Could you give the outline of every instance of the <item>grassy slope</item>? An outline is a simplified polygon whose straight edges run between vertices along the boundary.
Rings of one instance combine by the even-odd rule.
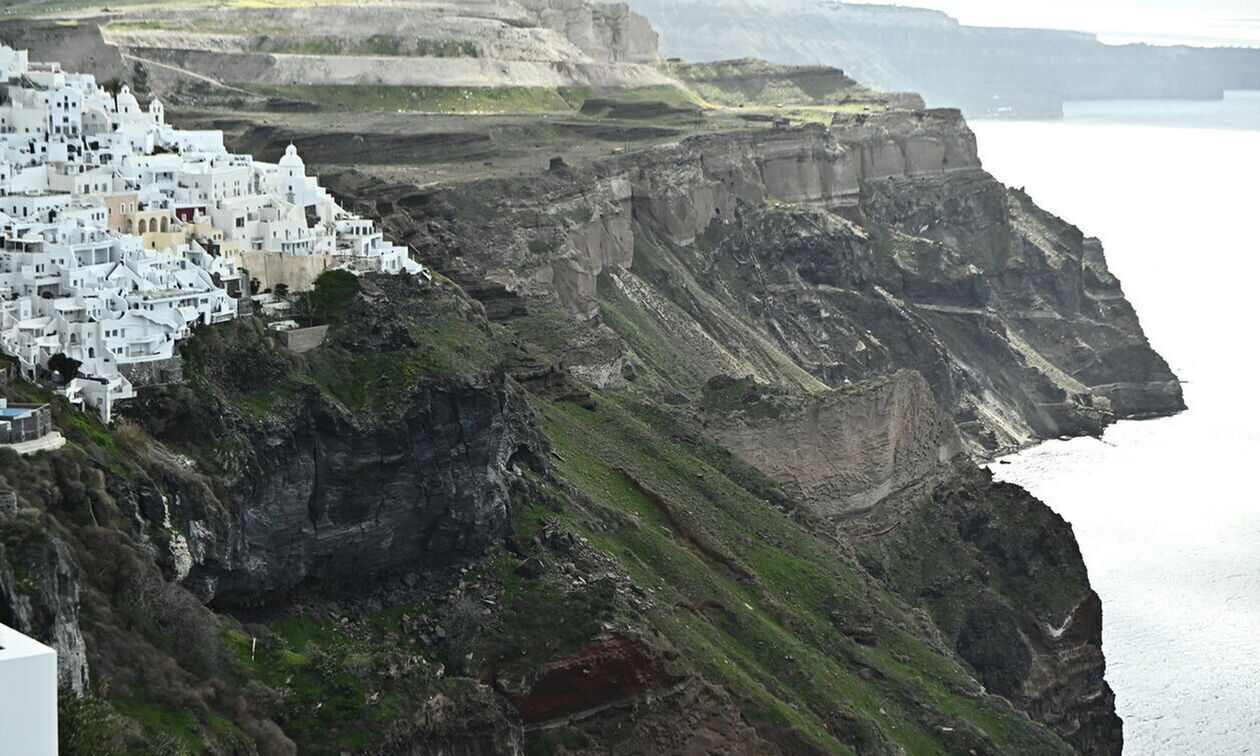
[[[659,608],[647,619],[679,649],[691,669],[734,690],[749,719],[793,728],[824,748],[841,752],[879,740],[896,741],[913,753],[945,753],[951,748],[940,727],[975,733],[972,724],[988,733],[996,746],[1011,753],[1061,752],[1062,744],[1000,700],[982,697],[951,657],[910,629],[916,625],[915,616],[880,589],[858,566],[779,509],[791,509],[769,482],[718,448],[691,435],[660,411],[624,398],[605,397],[594,411],[566,403],[538,407],[556,450],[558,475],[602,503],[634,519],[591,512],[566,518],[567,523],[620,563],[639,586],[653,590]],[[880,641],[868,648],[845,633],[858,622],[873,622]],[[924,704],[940,714],[936,720],[923,714]]]
[[[356,110],[403,110],[438,113],[472,112],[485,113],[536,113],[568,111],[572,109],[556,89],[540,87],[463,87],[364,85],[283,85],[237,82],[234,86],[268,96],[307,101],[323,105]]]
[[[661,64],[662,71],[677,78],[706,100],[716,105],[732,107],[789,105],[829,106],[851,101],[873,102],[879,100],[879,94],[858,84],[838,69],[822,67],[798,67],[781,65],[755,59],[741,59],[698,63],[672,61]]]
[[[632,88],[550,87],[488,87],[377,85],[283,85],[235,81],[232,86],[268,96],[307,101],[321,105],[354,110],[402,110],[431,113],[576,113],[586,100],[597,97],[625,102],[660,102],[675,106],[699,104],[697,96],[680,87],[665,85]]]

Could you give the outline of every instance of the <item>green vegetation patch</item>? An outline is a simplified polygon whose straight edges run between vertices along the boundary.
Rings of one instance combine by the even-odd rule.
[[[593,99],[608,104],[591,115],[611,115],[637,121],[663,121],[672,123],[681,116],[694,117],[694,111],[705,103],[695,93],[677,86],[665,85],[631,88],[551,87],[468,87],[401,85],[345,85],[337,84],[287,85],[252,82],[234,82],[233,86],[266,96],[304,101],[328,107],[354,110],[407,111],[430,113],[469,113],[492,114],[525,113],[575,113]],[[319,49],[293,50],[293,52],[321,53]]]
[[[288,353],[256,317],[199,329],[182,346],[187,386],[166,388],[170,408],[200,416],[200,420],[171,423],[167,409],[145,414],[154,434],[172,442],[187,441],[186,450],[215,470],[215,459],[231,459],[244,442],[232,435],[217,417],[216,401],[223,401],[245,417],[260,422],[296,409],[316,390],[348,410],[384,417],[411,401],[420,386],[442,379],[476,382],[497,369],[503,356],[495,332],[449,284],[410,283],[385,277],[371,284],[339,270],[322,274],[313,290],[300,296],[293,312],[312,322],[332,325],[325,345],[304,354]]]
[[[677,77],[699,96],[710,103],[731,107],[793,105],[822,105],[833,106],[860,100],[870,102],[880,99],[877,93],[859,85],[838,69],[820,66],[786,66],[755,59],[734,60],[694,63],[672,61],[661,64],[666,72]]]
[[[573,86],[561,87],[557,90],[573,108],[580,110],[590,99],[625,105],[655,103],[673,108],[693,109],[708,106],[705,100],[695,92],[685,87],[671,84],[637,87],[605,87]]]
[[[382,34],[361,38],[351,38],[327,36],[287,37],[276,37],[261,35],[253,39],[250,46],[254,51],[291,54],[339,55],[400,56],[423,57],[479,57],[480,53],[476,44],[469,40],[442,40],[422,39]]]
[[[343,619],[323,612],[296,615],[246,628],[225,630],[222,639],[237,663],[232,672],[239,684],[262,683],[282,702],[287,734],[303,745],[303,752],[321,754],[362,751],[377,745],[388,736],[388,726],[406,713],[407,706],[421,702],[438,689],[439,670],[425,656],[415,635],[405,630],[427,610],[423,604],[413,603]]]
[[[239,82],[231,85],[267,96],[306,101],[325,106],[355,110],[411,111],[433,113],[541,113],[571,111],[571,107],[556,89],[543,87],[472,87],[365,85],[286,85]]]
[[[762,385],[749,377],[737,378],[718,376],[708,382],[702,394],[701,407],[706,410],[723,414],[740,413],[754,419],[768,419],[780,417],[786,409],[783,403],[775,399],[781,392],[773,387]]]
[[[648,618],[692,671],[729,689],[749,721],[790,729],[825,750],[838,753],[866,752],[893,741],[912,753],[954,753],[953,732],[988,733],[990,747],[1002,752],[1065,753],[1066,745],[1000,700],[982,696],[948,652],[912,632],[913,616],[858,566],[814,534],[809,514],[795,510],[772,483],[719,448],[679,426],[668,413],[622,396],[605,394],[592,411],[570,403],[539,405],[545,430],[555,445],[557,475],[607,509],[564,514],[567,524],[620,563],[637,585],[649,590],[656,603]]]
[[[360,290],[358,277],[350,272],[342,270],[330,270],[323,273],[316,279],[311,290],[301,295],[295,308],[317,323],[324,324],[336,324],[345,318],[350,303]]]

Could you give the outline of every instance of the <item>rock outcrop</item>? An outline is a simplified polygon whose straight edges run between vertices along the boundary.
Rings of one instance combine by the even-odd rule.
[[[525,723],[536,723],[556,719],[664,689],[680,680],[668,670],[669,659],[643,640],[624,635],[599,636],[587,647],[572,655],[549,662],[536,672],[528,687],[521,691],[505,691]]]
[[[959,476],[940,485],[928,498],[902,506],[896,516],[847,525],[872,569],[909,600],[928,608],[956,651],[990,692],[1009,698],[1036,719],[1046,723],[1083,754],[1119,754],[1123,740],[1121,722],[1114,710],[1114,695],[1104,678],[1105,664],[1102,652],[1102,608],[1098,597],[1088,586],[1085,567],[1068,523],[1017,486],[991,483],[987,473],[963,469]]]
[[[942,412],[926,381],[919,374],[905,369],[886,379],[877,379],[846,389],[800,400],[770,398],[753,402],[740,399],[751,411],[715,413],[705,427],[721,443],[745,461],[783,484],[786,490],[822,517],[861,514],[895,493],[903,495],[908,487],[926,486],[952,472],[952,460],[964,451],[953,422]],[[774,403],[768,408],[756,409],[761,401]]]
[[[57,650],[58,681],[59,687],[82,694],[88,682],[87,648],[79,625],[80,579],[78,566],[65,542],[48,532],[27,514],[20,519],[0,522],[0,622],[51,646]]]
[[[124,506],[133,501],[139,518],[152,519],[151,505],[159,503],[172,509],[172,524],[188,534],[185,548],[191,559],[182,569],[174,556],[171,565],[182,582],[204,598],[224,605],[250,603],[267,595],[300,587],[347,584],[384,573],[448,569],[473,559],[508,525],[507,488],[509,460],[523,441],[513,426],[514,402],[503,383],[496,386],[426,387],[410,398],[395,420],[365,427],[356,418],[317,394],[307,397],[290,424],[263,428],[250,436],[248,451],[241,457],[241,475],[209,502],[205,490],[181,490],[185,484],[174,477],[175,493],[142,489],[123,497]]]
[[[44,19],[5,19],[0,25],[0,41],[14,48],[32,50],[31,60],[58,61],[67,71],[90,72],[102,83],[114,78],[126,78],[132,71],[132,67],[123,57],[119,49],[106,43],[98,26],[92,24],[62,23]]]
[[[345,399],[307,385],[284,389],[285,373],[295,367],[273,355],[270,339],[239,323],[233,335],[212,339],[197,357],[203,375],[217,375],[228,390],[192,402],[184,390],[150,392],[131,414],[158,435],[187,445],[213,444],[215,437],[233,437],[240,446],[212,481],[172,469],[151,487],[118,482],[118,504],[139,522],[157,523],[185,534],[167,547],[169,568],[175,577],[204,600],[221,605],[249,605],[270,595],[300,588],[334,587],[407,571],[430,573],[456,568],[478,557],[509,526],[508,487],[518,460],[533,458],[525,408],[501,370],[457,378],[438,375],[393,389],[388,397],[363,396],[364,407],[346,406]],[[425,302],[413,300],[422,285],[384,279],[364,282],[364,292],[353,310],[357,328],[340,330],[333,348],[386,370],[418,370],[409,354],[424,347],[396,323],[397,318],[440,318],[444,307],[457,318],[474,316],[459,300],[438,295]],[[234,393],[292,391],[260,424],[232,409]],[[365,408],[387,405],[388,414]],[[387,384],[365,390],[391,392]]]

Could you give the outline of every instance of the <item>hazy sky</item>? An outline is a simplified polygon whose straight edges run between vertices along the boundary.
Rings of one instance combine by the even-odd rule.
[[[904,0],[894,3],[889,0],[863,0],[867,2],[933,8],[947,12],[966,24],[990,26],[1021,26],[1079,30],[1097,33],[1107,41],[1146,41],[1154,43],[1219,44],[1241,44],[1260,47],[1260,0]]]

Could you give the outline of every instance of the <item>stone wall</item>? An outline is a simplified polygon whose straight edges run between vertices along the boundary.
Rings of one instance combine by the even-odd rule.
[[[316,278],[328,268],[331,262],[331,255],[317,254],[297,256],[279,253],[256,251],[243,251],[225,255],[240,267],[246,269],[251,277],[259,281],[260,291],[274,289],[276,285],[282,283],[287,285],[291,291],[303,291],[311,288]]]
[[[183,380],[182,363],[182,358],[177,355],[168,359],[147,362],[119,364],[119,370],[136,387],[179,383]]]
[[[329,325],[322,325],[281,332],[280,337],[286,348],[297,353],[307,352],[323,344],[329,329]]]

